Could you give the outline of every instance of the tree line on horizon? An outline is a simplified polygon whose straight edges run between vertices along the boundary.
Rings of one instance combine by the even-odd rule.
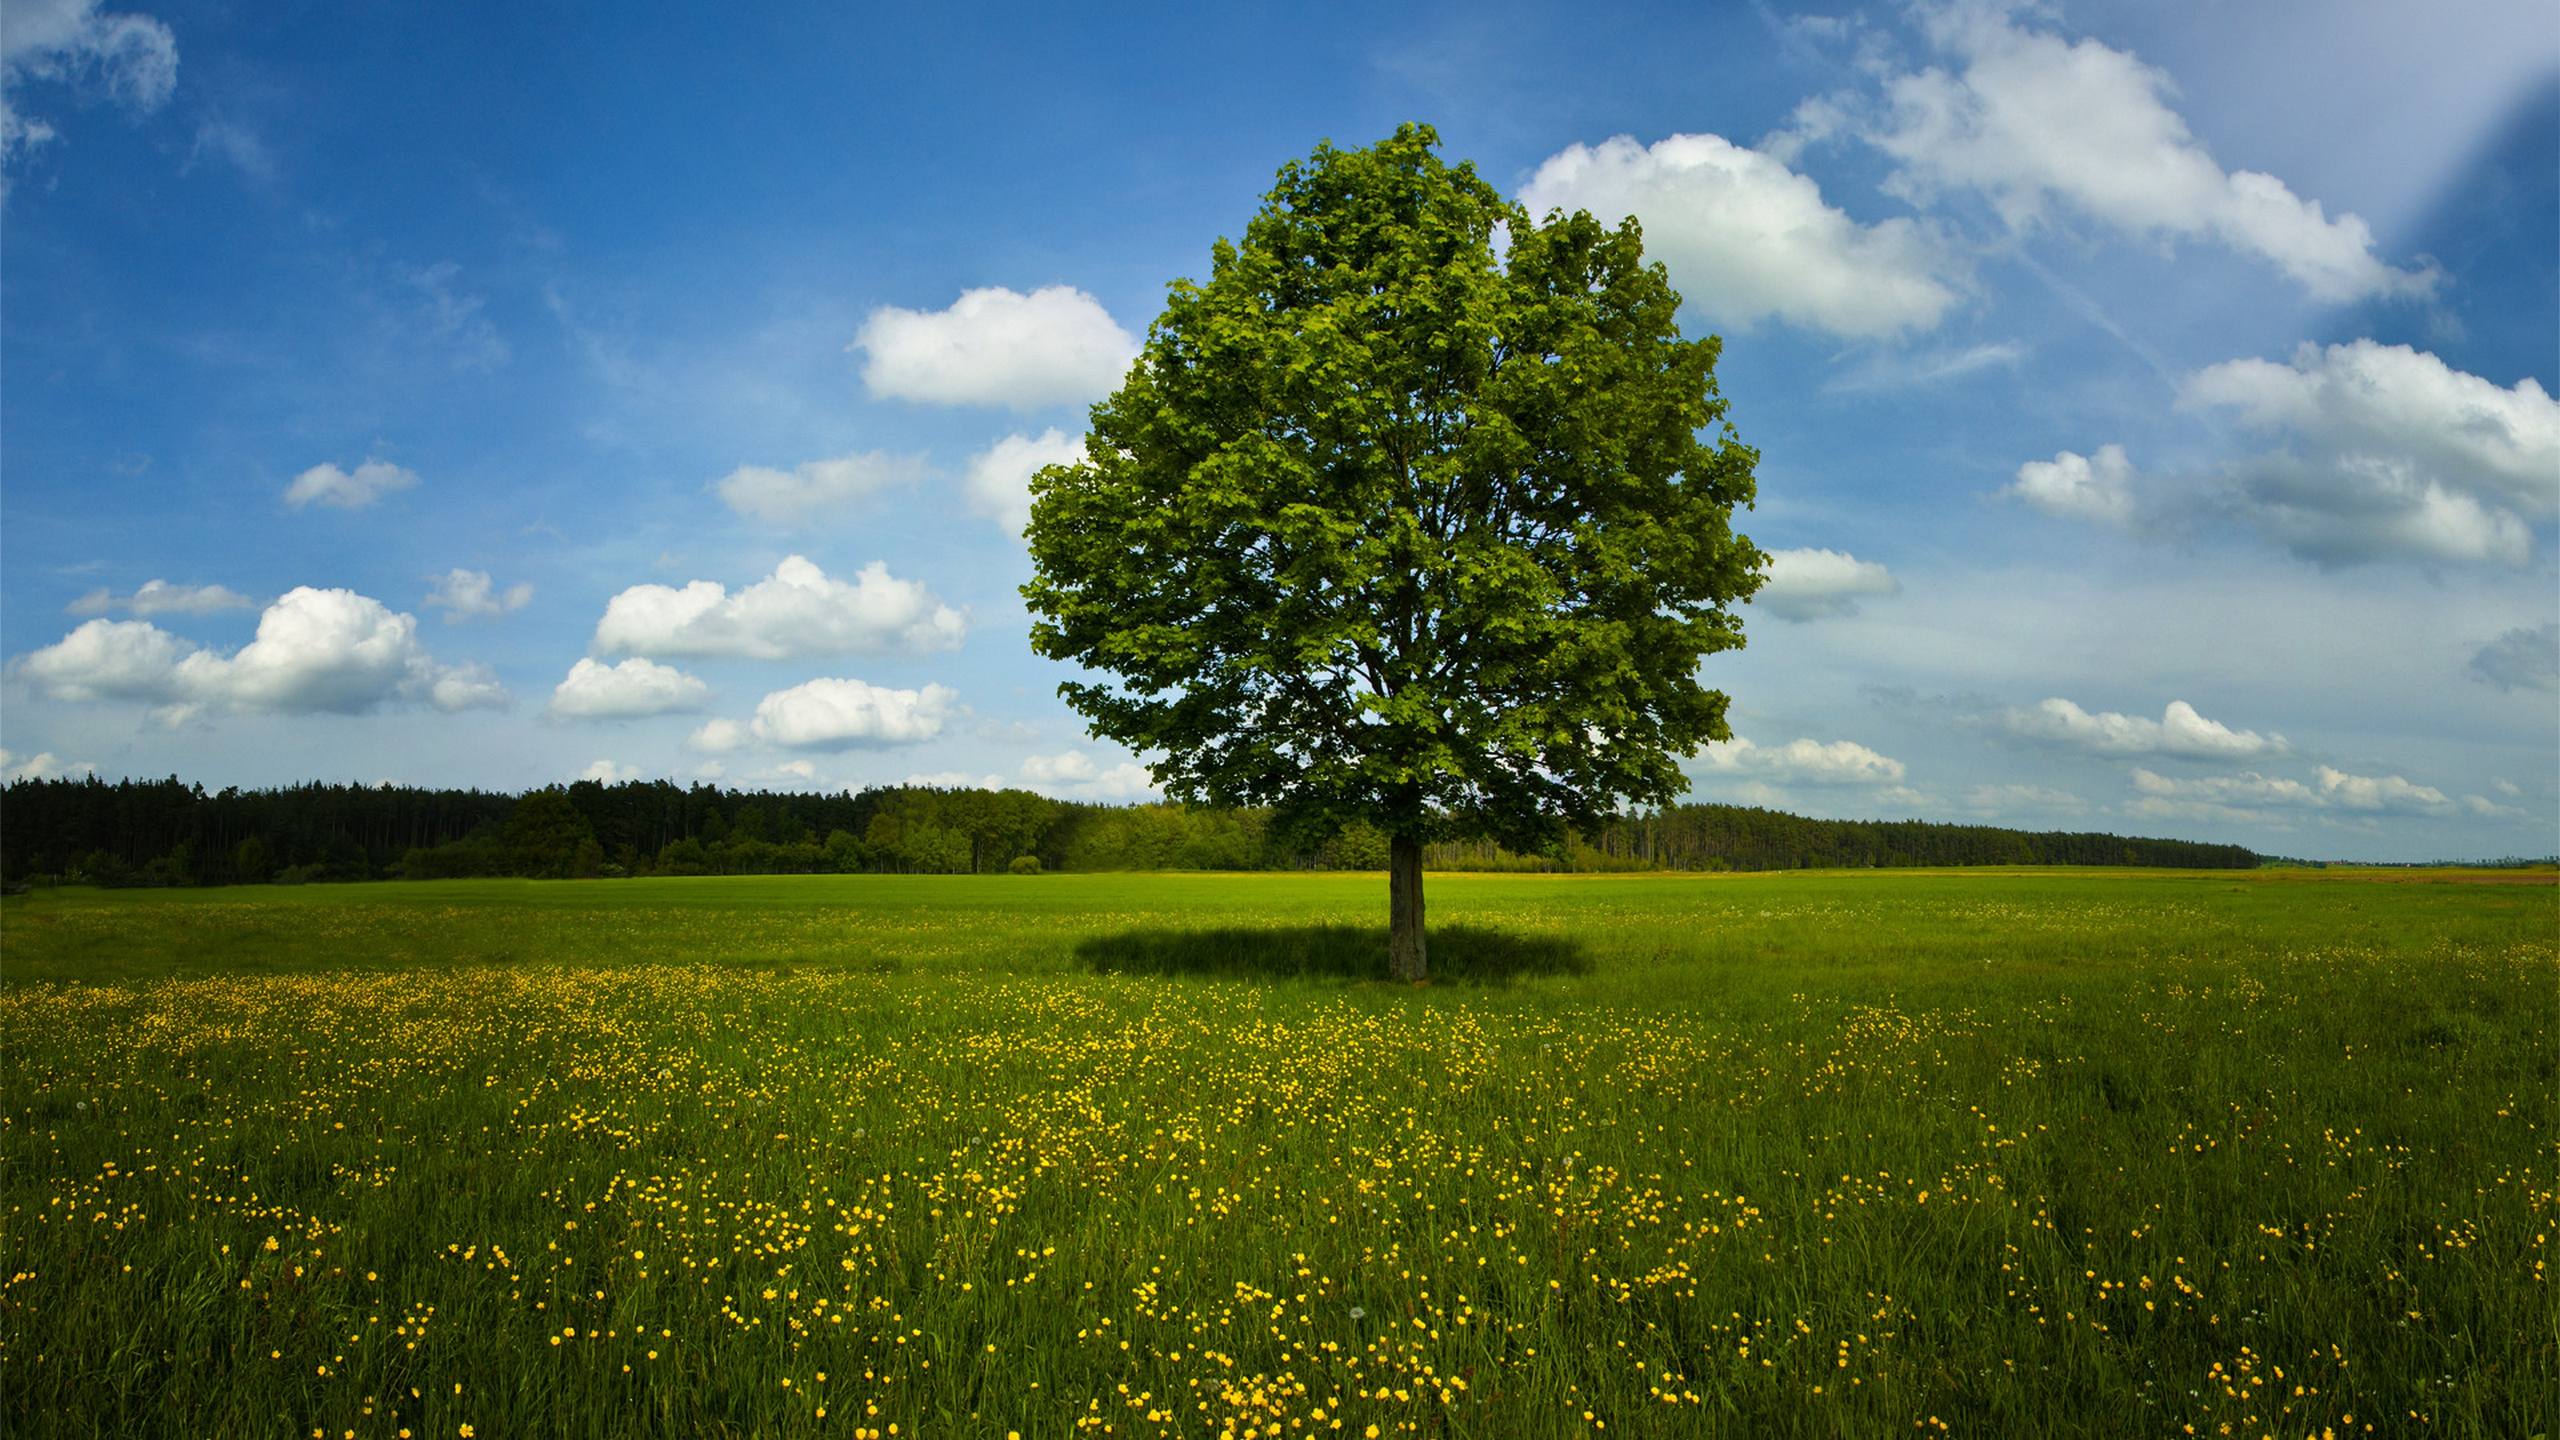
[[[0,878],[13,886],[84,883],[116,887],[481,877],[561,878],[816,873],[1034,873],[1042,871],[1384,869],[1388,837],[1357,822],[1315,843],[1287,832],[1266,809],[1152,804],[1114,806],[1061,800],[1026,791],[893,786],[828,794],[733,790],[707,784],[581,781],[523,792],[313,783],[271,789],[210,791],[172,777],[163,780],[21,779],[0,792]],[[2245,869],[2262,862],[2239,845],[1918,821],[1836,821],[1726,804],[1674,804],[1571,830],[1551,851],[1521,854],[1484,841],[1433,844],[1425,860],[1432,869],[1535,872],[1777,870],[1801,868],[2002,865],[2094,865]]]

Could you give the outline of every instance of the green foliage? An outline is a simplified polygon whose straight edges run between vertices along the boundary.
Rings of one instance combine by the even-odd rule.
[[[864,852],[861,842],[847,830],[838,827],[829,832],[823,846],[829,863],[828,868],[838,873],[854,873],[861,868]]]
[[[515,866],[527,857],[521,852],[508,848],[491,829],[436,847],[413,847],[404,854],[396,869],[401,878],[417,880],[490,877],[515,873]],[[552,857],[530,857],[546,872],[556,868]]]
[[[1267,813],[1161,804],[1086,811],[1064,817],[1053,839],[1044,842],[1044,850],[1054,853],[1053,868],[1076,870],[1174,870],[1257,869],[1292,864],[1297,857],[1270,844]]]
[[[121,888],[135,884],[137,880],[136,870],[120,854],[100,848],[81,858],[70,874],[75,882],[83,882],[106,888]]]
[[[1370,871],[1385,869],[1389,862],[1389,839],[1385,833],[1365,820],[1355,820],[1345,824],[1319,851],[1322,863],[1329,869]]]
[[[1479,842],[1449,842],[1431,847],[1426,858],[1434,869],[1514,871],[1559,870],[1581,873],[1659,869],[1702,871],[1840,868],[2081,865],[2249,870],[2260,858],[2242,846],[2086,832],[2030,832],[1998,827],[1917,821],[1821,820],[1753,807],[1691,804],[1613,819],[1592,834],[1571,833],[1561,847],[1545,854],[1519,855]]]
[[[512,873],[551,878],[567,877],[577,870],[580,846],[596,843],[592,828],[563,788],[531,790],[517,802],[503,829],[503,843],[514,858]]]
[[[1099,732],[1142,752],[1176,799],[1271,808],[1290,833],[1321,836],[1356,818],[1405,838],[1488,835],[1524,849],[1553,843],[1566,823],[1594,826],[1623,798],[1658,804],[1685,788],[1677,759],[1726,734],[1724,696],[1698,685],[1699,660],[1743,643],[1736,606],[1758,586],[1761,556],[1729,523],[1753,499],[1755,453],[1732,437],[1712,374],[1720,342],[1683,340],[1665,272],[1645,263],[1635,222],[1610,230],[1583,213],[1532,218],[1464,165],[1444,165],[1429,127],[1409,126],[1365,151],[1325,147],[1286,168],[1240,244],[1218,242],[1207,283],[1179,282],[1122,389],[1093,408],[1085,462],[1040,472],[1029,530],[1034,649],[1112,677],[1060,687]]]
[[[1026,853],[1053,870],[1377,868],[1384,832],[1361,820],[1314,839],[1276,827],[1270,810],[1161,804],[1113,808],[1057,801],[1027,792],[894,787],[837,795],[744,793],[652,782],[567,786],[568,814],[552,799],[390,787],[306,785],[271,791],[209,793],[171,781],[21,781],[7,787],[0,815],[0,880],[19,885],[45,876],[118,885],[263,883],[287,865],[298,881],[349,881],[384,875],[416,880],[515,876],[899,872],[994,873]],[[2243,848],[2097,834],[2045,834],[1920,822],[1823,821],[1743,807],[1683,805],[1614,818],[1539,851],[1511,852],[1485,840],[1447,840],[1428,847],[1427,864],[1439,870],[1751,869],[1909,865],[2068,864],[2248,868],[2257,858]],[[753,813],[770,840],[733,835],[720,815]],[[882,845],[861,840],[877,824]]]
[[[699,876],[715,873],[707,847],[701,840],[688,837],[670,842],[657,858],[656,873],[662,876],[680,877]]]
[[[885,867],[900,873],[961,873],[969,869],[969,837],[927,815],[884,809],[874,815],[863,839],[866,852],[884,862]]]
[[[1007,865],[1008,873],[1015,875],[1038,875],[1043,873],[1043,864],[1037,855],[1025,854],[1016,857]]]

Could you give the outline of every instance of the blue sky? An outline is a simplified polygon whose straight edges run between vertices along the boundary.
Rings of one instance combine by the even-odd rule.
[[[1024,639],[1021,477],[1071,449],[1175,277],[1200,275],[1288,159],[1417,121],[1527,204],[1639,215],[1699,331],[1722,333],[1733,421],[1764,458],[1748,533],[1780,558],[1742,654],[1710,662],[1741,739],[1693,758],[1694,795],[1828,815],[1932,818],[2231,839],[2279,854],[2371,858],[2549,852],[2560,845],[2560,364],[2560,33],[2534,4],[2088,3],[1848,8],[1455,6],[1312,14],[1300,7],[959,14],[735,7],[644,17],[567,8],[24,3],[0,17],[7,112],[0,231],[0,737],[8,773],[178,774],[213,785],[351,779],[518,788],[593,773],[834,789],[928,777],[1114,800],[1148,793],[1137,759],[1086,737]]]

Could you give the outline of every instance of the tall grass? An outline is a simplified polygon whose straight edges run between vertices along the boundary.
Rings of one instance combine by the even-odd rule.
[[[0,1429],[11,1435],[1137,1435],[2548,1434],[2560,1415],[2560,1325],[2548,1275],[2555,1204],[2555,890],[2544,883],[2162,874],[1888,874],[1726,878],[1434,877],[1448,982],[1417,990],[1362,978],[1384,892],[1374,877],[1154,876],[484,883],[11,899],[2,911]]]

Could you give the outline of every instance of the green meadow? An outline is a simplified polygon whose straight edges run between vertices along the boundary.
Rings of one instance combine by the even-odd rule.
[[[2560,1431],[2560,1317],[2550,1272],[2560,1220],[2560,891],[2549,872],[1960,872],[1431,877],[1432,985],[1383,983],[1385,881],[1376,875],[863,876],[40,892],[0,902],[0,1433],[35,1435],[572,1436],[2548,1435]]]

